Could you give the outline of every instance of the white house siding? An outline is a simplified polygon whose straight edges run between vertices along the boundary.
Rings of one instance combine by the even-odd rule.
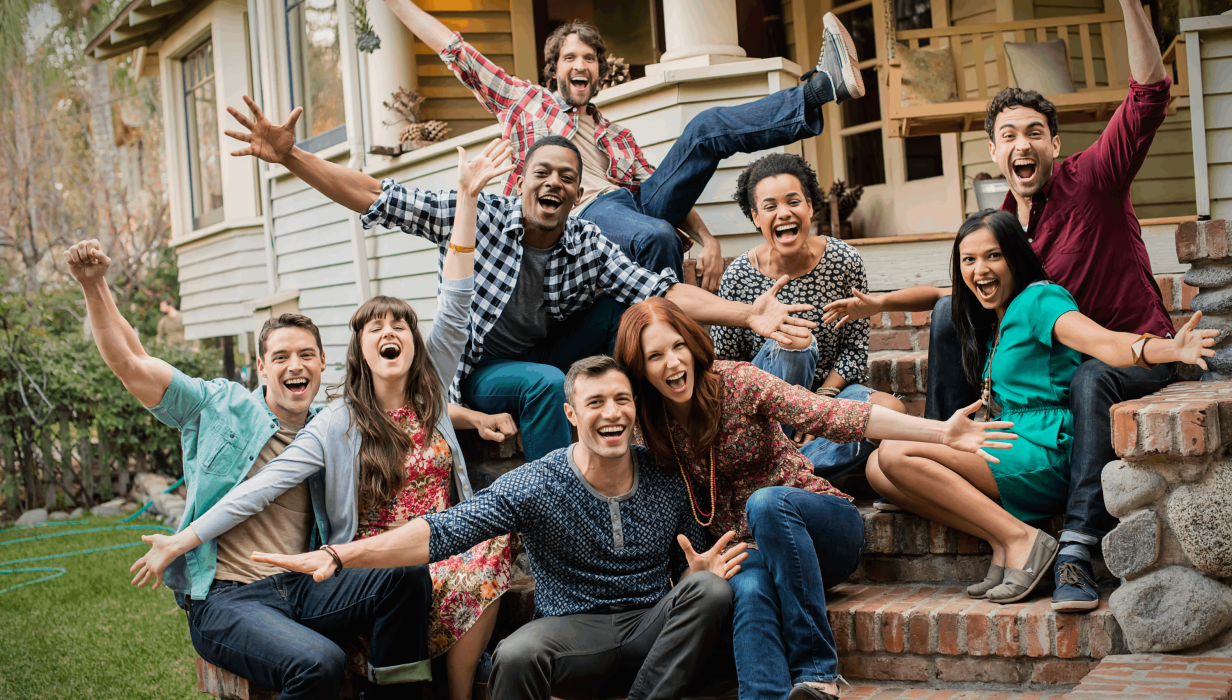
[[[1210,195],[1210,215],[1216,219],[1232,219],[1232,28],[1224,31],[1201,32],[1201,65],[1203,88],[1203,112],[1205,116],[1208,190]]]
[[[243,303],[267,294],[266,261],[262,230],[256,227],[231,230],[177,246],[181,307],[184,317],[186,339],[198,339],[246,333],[249,329],[249,318],[243,314]]]

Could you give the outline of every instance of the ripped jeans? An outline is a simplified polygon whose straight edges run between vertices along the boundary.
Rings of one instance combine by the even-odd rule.
[[[876,447],[867,440],[844,444],[836,443],[822,437],[817,437],[800,448],[802,454],[812,462],[816,475],[831,481],[862,472],[868,457]],[[755,366],[789,383],[811,390],[819,353],[815,342],[805,349],[797,350],[784,349],[776,341],[768,339],[752,361]],[[849,384],[838,394],[838,398],[867,402],[873,390],[861,384]],[[784,432],[790,438],[795,431],[790,427],[783,425]]]

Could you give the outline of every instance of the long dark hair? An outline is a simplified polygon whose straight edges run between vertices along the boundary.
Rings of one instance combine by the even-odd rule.
[[[358,428],[361,439],[358,461],[359,500],[363,511],[380,509],[402,489],[406,478],[405,461],[412,444],[411,438],[384,413],[375,394],[371,370],[363,357],[361,342],[362,331],[371,321],[391,315],[396,320],[407,323],[412,333],[414,354],[405,385],[406,404],[413,408],[423,428],[431,433],[444,409],[444,393],[418,327],[417,315],[407,302],[390,296],[376,296],[364,303],[352,316],[349,323],[352,333],[347,352],[347,373],[343,384],[330,387],[326,394],[332,399],[342,395],[350,407],[350,428]]]
[[[966,237],[985,228],[992,233],[1004,257],[1012,277],[1013,290],[1006,304],[1010,303],[1030,284],[1049,279],[1027,239],[1016,216],[1007,212],[993,209],[986,209],[969,216],[959,229],[953,245],[951,257],[951,279],[953,287],[951,303],[952,316],[962,350],[963,369],[968,381],[977,386],[982,382],[983,360],[987,344],[998,324],[996,310],[984,308],[964,281],[961,266],[960,245]]]
[[[704,455],[717,438],[721,416],[722,380],[712,369],[716,357],[713,342],[709,336],[673,302],[661,297],[651,297],[630,307],[624,314],[619,327],[615,352],[616,357],[627,369],[638,402],[638,419],[647,444],[661,465],[672,465],[678,457],[672,449],[663,416],[664,408],[662,396],[646,377],[646,366],[641,337],[645,327],[663,321],[679,333],[693,356],[695,377],[692,407],[685,429],[698,455]]]

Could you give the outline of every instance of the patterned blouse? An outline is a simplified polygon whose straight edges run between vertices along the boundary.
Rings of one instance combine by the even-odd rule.
[[[712,369],[722,378],[722,408],[719,433],[715,443],[717,511],[708,533],[716,538],[729,530],[736,530],[736,541],[752,542],[745,515],[745,502],[758,489],[771,486],[790,486],[821,494],[830,494],[853,500],[813,473],[813,465],[784,434],[779,423],[840,443],[862,440],[872,407],[864,402],[827,398],[782,381],[746,362],[716,361]],[[668,416],[667,422],[678,456],[688,475],[700,506],[709,511],[709,454],[697,455],[684,429]]]
[[[822,324],[823,307],[830,302],[849,297],[853,287],[866,294],[869,290],[863,260],[854,247],[838,239],[827,238],[825,251],[815,268],[802,276],[789,281],[777,296],[785,304],[813,304],[814,310],[796,315],[819,324],[812,331],[818,346],[819,356],[812,389],[820,386],[833,368],[850,384],[867,384],[869,323],[867,319],[848,324],[836,331]],[[728,266],[721,279],[719,297],[751,304],[776,282],[757,271],[750,262],[747,252],[737,258]],[[715,326],[710,327],[718,359],[741,361],[752,361],[767,340],[748,328]]]

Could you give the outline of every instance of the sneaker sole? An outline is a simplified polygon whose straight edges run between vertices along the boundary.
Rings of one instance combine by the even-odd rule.
[[[852,38],[844,26],[833,13],[827,12],[823,18],[824,28],[827,34],[836,34],[841,38],[841,42],[846,51],[848,59],[845,63],[843,71],[843,78],[846,89],[852,98],[862,98],[866,92],[861,72],[857,67],[859,61]]]
[[[1051,609],[1055,611],[1065,612],[1070,611],[1086,611],[1096,609],[1099,605],[1099,599],[1092,601],[1073,601],[1051,602]]]

